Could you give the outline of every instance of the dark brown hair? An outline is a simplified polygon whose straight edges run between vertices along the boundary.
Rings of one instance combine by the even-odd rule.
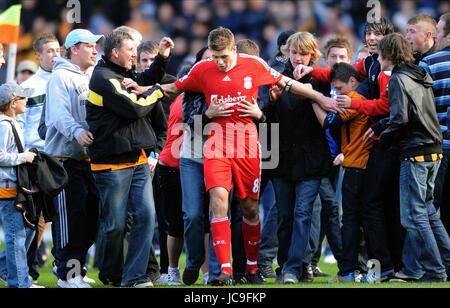
[[[414,61],[413,52],[411,44],[404,38],[404,36],[398,33],[394,33],[388,35],[382,39],[379,43],[378,48],[379,53],[384,60],[389,60],[394,66]]]
[[[208,40],[208,47],[213,51],[221,51],[229,47],[235,46],[235,42],[234,35],[229,29],[221,27],[220,27],[213,30],[209,33]]]
[[[358,71],[351,65],[347,63],[341,62],[342,63],[337,63],[332,67],[330,80],[333,81],[337,80],[342,82],[347,83],[349,82],[351,77],[354,77],[356,80],[361,81]]]
[[[394,26],[389,20],[383,17],[378,21],[372,22],[365,24],[363,44],[367,44],[366,40],[366,36],[368,32],[372,31],[381,33],[384,36],[395,32]]]

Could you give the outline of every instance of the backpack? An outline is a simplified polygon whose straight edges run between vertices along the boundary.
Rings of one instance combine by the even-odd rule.
[[[47,222],[53,221],[57,215],[53,203],[53,198],[57,196],[64,188],[68,182],[68,175],[62,164],[58,161],[44,152],[40,152],[35,149],[29,150],[37,154],[33,162],[20,165],[16,167],[17,187],[17,196],[15,202],[15,206],[18,211],[22,212],[25,224],[32,229],[36,229],[38,225],[40,215],[42,211],[46,223]],[[10,121],[17,148],[20,154],[24,152],[23,146],[21,142],[16,129]]]

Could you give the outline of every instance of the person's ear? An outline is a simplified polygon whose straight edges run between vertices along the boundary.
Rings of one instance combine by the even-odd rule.
[[[119,53],[117,48],[113,48],[111,54],[113,58],[117,59],[119,57]]]

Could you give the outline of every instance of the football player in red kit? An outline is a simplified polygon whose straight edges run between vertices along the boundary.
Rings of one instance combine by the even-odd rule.
[[[250,283],[260,284],[265,283],[258,273],[257,259],[259,254],[260,234],[260,225],[258,207],[261,168],[259,140],[257,130],[252,117],[258,94],[258,87],[277,85],[280,89],[312,99],[328,110],[339,112],[336,102],[307,86],[284,76],[272,69],[260,58],[237,53],[233,34],[230,30],[220,27],[210,32],[208,39],[208,46],[213,55],[212,59],[203,61],[194,66],[190,73],[173,84],[162,86],[167,95],[176,95],[182,92],[196,92],[203,93],[208,104],[217,104],[224,114],[211,120],[209,136],[204,148],[204,170],[206,187],[210,195],[210,206],[212,211],[211,228],[215,253],[222,270],[222,274],[211,283],[217,285],[227,285],[232,283],[232,272],[230,252],[231,234],[228,216],[228,204],[229,194],[234,182],[236,195],[240,201],[244,219],[242,226],[247,262],[247,277]]]

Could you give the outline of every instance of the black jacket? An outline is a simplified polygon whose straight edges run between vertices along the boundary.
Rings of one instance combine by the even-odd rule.
[[[93,163],[100,164],[112,164],[136,162],[142,149],[148,151],[160,151],[165,143],[167,123],[161,102],[164,97],[164,93],[158,84],[139,97],[126,90],[121,84],[124,78],[136,80],[141,84],[149,84],[151,80],[142,80],[132,72],[103,58],[95,68],[90,83],[90,93],[86,107],[87,113],[86,117],[90,130],[94,136],[94,144],[88,149]]]
[[[381,134],[381,141],[389,145],[395,142],[399,144],[401,152],[401,158],[405,158],[437,153],[442,153],[441,144],[443,139],[436,111],[432,86],[433,86],[433,81],[429,74],[423,69],[411,63],[398,66],[393,69],[388,89],[389,93],[390,117],[387,129]]]
[[[324,130],[317,119],[311,104],[311,101],[290,93],[283,93],[276,103],[272,105],[274,110],[271,112],[270,121],[279,123],[280,135],[279,153],[280,157],[280,161],[279,165],[272,173],[273,176],[282,177],[288,180],[297,181],[320,179],[327,176],[331,170],[332,164],[330,151]],[[289,61],[284,69],[283,74],[288,77],[293,78],[293,67]],[[312,81],[308,78],[299,81],[306,83]],[[313,81],[313,87],[315,87],[315,82]]]

